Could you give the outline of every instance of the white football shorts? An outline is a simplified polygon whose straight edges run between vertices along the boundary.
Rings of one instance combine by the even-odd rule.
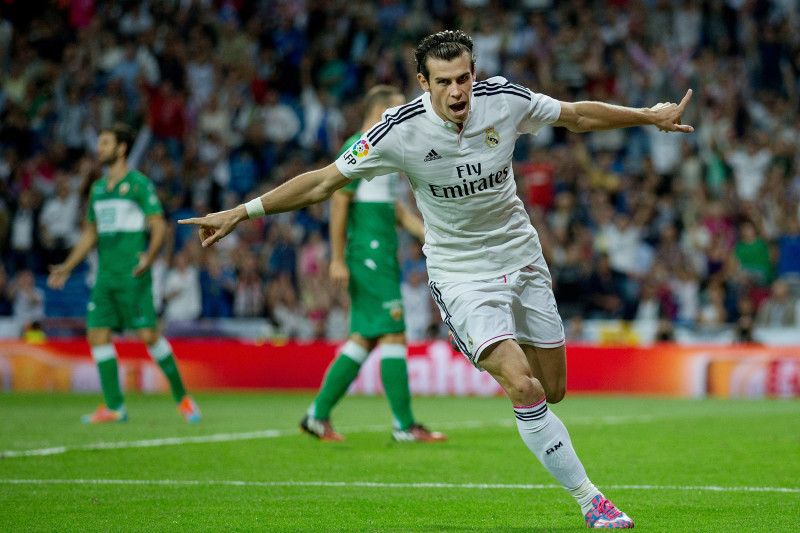
[[[519,344],[547,348],[559,347],[565,343],[565,334],[552,289],[552,280],[544,259],[540,256],[535,262],[516,272],[488,280],[461,282],[429,283],[432,296],[440,311],[443,320],[452,333],[452,342],[470,361],[473,365],[482,370],[478,362],[484,349],[504,339],[515,339]]]

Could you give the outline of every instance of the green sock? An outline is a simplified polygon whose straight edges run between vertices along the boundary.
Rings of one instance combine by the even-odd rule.
[[[158,341],[153,345],[147,347],[149,354],[158,364],[164,373],[170,385],[172,394],[177,403],[186,395],[186,391],[184,387],[176,361],[173,355],[171,346],[164,337],[160,337]]]
[[[395,419],[395,425],[402,430],[406,430],[414,424],[414,419],[411,408],[411,404],[406,357],[407,350],[405,345],[395,344],[389,345],[381,345],[381,377],[388,401]]]
[[[359,355],[352,356],[343,351],[336,359],[329,369],[324,380],[322,387],[312,405],[314,419],[329,420],[331,411],[338,401],[343,397],[350,385],[357,376],[361,366],[361,363],[355,360]],[[367,350],[360,349],[364,352]]]
[[[164,359],[157,362],[159,365],[169,382],[173,396],[176,402],[179,402],[186,395],[186,391],[183,385],[182,381],[174,356],[171,355]]]
[[[124,401],[119,382],[118,366],[116,356],[116,352],[112,344],[96,346],[91,347],[92,355],[97,365],[99,373],[101,385],[105,401],[107,407],[116,410],[123,406]]]

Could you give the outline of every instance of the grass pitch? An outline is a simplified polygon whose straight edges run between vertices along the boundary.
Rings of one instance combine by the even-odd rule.
[[[311,395],[271,394],[196,394],[205,419],[198,425],[185,425],[167,396],[128,396],[129,423],[101,426],[81,426],[78,416],[93,409],[100,397],[80,395],[0,395],[0,531],[52,531],[487,532],[560,532],[584,530],[583,520],[575,503],[550,477],[519,439],[510,406],[505,398],[414,398],[415,415],[433,429],[447,431],[450,441],[440,444],[395,444],[390,439],[390,413],[384,397],[347,397],[334,412],[335,428],[348,436],[345,443],[322,443],[298,432],[297,423],[311,400]],[[553,409],[567,425],[576,449],[594,483],[636,522],[636,530],[664,532],[800,531],[800,401],[704,401],[570,396]]]

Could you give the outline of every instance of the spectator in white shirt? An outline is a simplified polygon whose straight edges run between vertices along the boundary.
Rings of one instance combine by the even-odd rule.
[[[80,199],[77,194],[70,189],[69,178],[64,174],[60,173],[54,178],[56,195],[46,200],[39,218],[41,241],[45,251],[45,264],[58,264],[63,262],[70,250],[77,242],[80,236],[79,222],[80,212]]]
[[[754,137],[749,137],[734,150],[728,152],[725,157],[726,161],[732,168],[736,192],[739,199],[743,201],[757,201],[760,189],[765,181],[767,170],[772,159],[772,152],[766,147],[759,147],[759,141]]]
[[[175,256],[173,268],[169,271],[165,282],[164,295],[165,305],[164,316],[165,320],[180,321],[194,320],[200,317],[202,310],[202,297],[198,269],[191,265],[188,250],[184,249]]]
[[[18,272],[13,281],[9,290],[9,295],[13,302],[13,315],[15,320],[23,331],[27,330],[34,322],[40,321],[45,317],[44,304],[44,291],[35,286],[35,280],[33,274],[30,270],[23,270]]]

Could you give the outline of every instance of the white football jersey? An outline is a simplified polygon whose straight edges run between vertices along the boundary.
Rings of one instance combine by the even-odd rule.
[[[410,103],[388,110],[382,120],[336,160],[337,167],[345,177],[369,179],[392,172],[404,172],[408,178],[425,223],[425,251],[430,279],[435,282],[472,281],[492,278],[513,272],[530,264],[542,254],[539,240],[521,201],[518,197],[512,167],[512,156],[516,139],[523,133],[537,133],[540,128],[556,121],[560,115],[560,105],[557,100],[511,83],[500,76],[473,84],[470,113],[460,132],[458,125],[441,119],[433,110],[429,93],[424,94]]]

